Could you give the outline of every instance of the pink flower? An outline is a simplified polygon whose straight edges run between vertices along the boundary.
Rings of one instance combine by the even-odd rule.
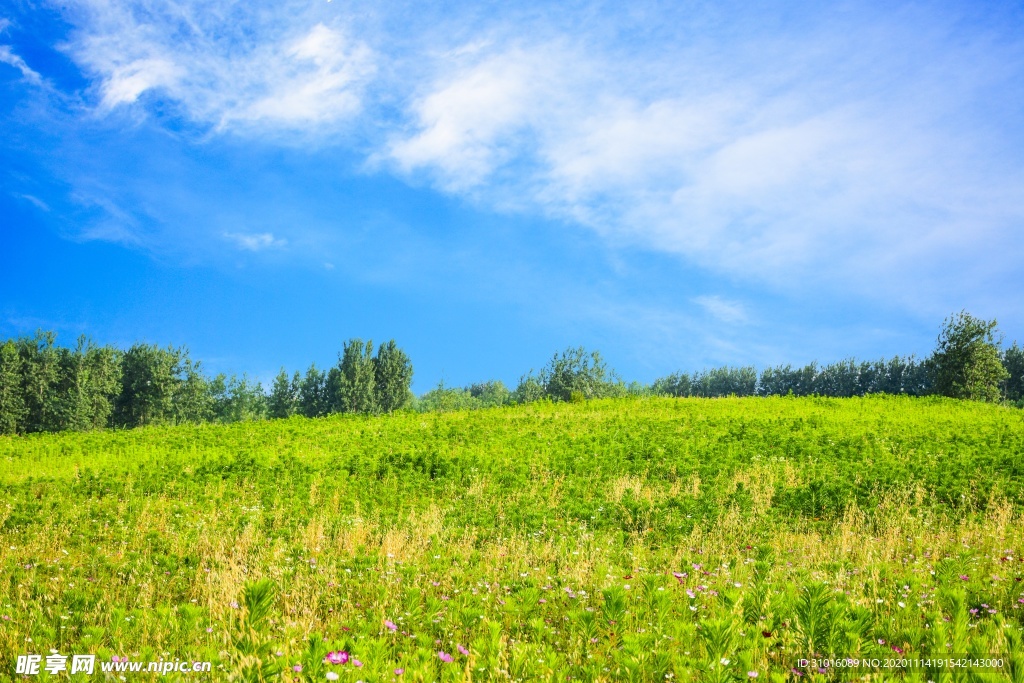
[[[963,581],[967,581],[969,580],[969,576],[967,575],[960,575],[959,578]]]
[[[753,678],[758,678],[758,672],[756,671],[748,671],[747,674],[748,678],[754,679]]]
[[[364,664],[359,660],[353,658],[352,660],[352,664],[357,668],[361,668]]]
[[[392,631],[396,631],[397,629],[397,625],[391,621],[390,620],[386,620],[385,619],[384,624],[388,629]]]
[[[457,645],[457,650],[464,656],[468,656],[471,652],[466,648],[460,644]]]
[[[397,675],[401,675],[404,673],[404,669],[402,668],[398,668],[394,669],[394,674]]]
[[[439,659],[443,662],[448,663],[453,661],[453,656],[443,651],[439,651],[438,654]]]
[[[346,664],[349,660],[349,654],[345,651],[332,651],[325,657],[325,663],[334,664]]]
[[[291,667],[293,672],[297,673],[302,671],[302,667],[300,664],[296,664]]]
[[[689,575],[688,574],[684,572],[673,572],[672,575],[677,579],[680,584],[682,583],[684,578],[685,578]]]

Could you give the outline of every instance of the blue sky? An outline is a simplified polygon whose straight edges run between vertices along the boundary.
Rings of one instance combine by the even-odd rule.
[[[73,0],[55,3],[12,0],[0,10],[0,337],[53,328],[67,344],[80,334],[125,347],[138,340],[186,346],[212,370],[272,377],[280,367],[328,366],[347,338],[396,339],[414,360],[416,391],[494,378],[510,383],[570,344],[599,349],[624,378],[648,381],[671,372],[728,364],[770,365],[930,352],[943,317],[961,308],[998,321],[1008,340],[1024,338],[1024,10],[1019,3],[767,2],[504,3],[274,2]]]

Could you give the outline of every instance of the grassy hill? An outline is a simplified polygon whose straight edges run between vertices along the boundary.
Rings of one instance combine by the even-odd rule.
[[[0,438],[0,678],[13,673],[16,654],[60,652],[148,660],[179,658],[214,662],[208,680],[279,678],[283,680],[444,680],[750,680],[827,677],[797,660],[815,653],[884,658],[996,654],[1005,660],[995,680],[1024,680],[1024,530],[1024,411],[938,399],[870,397],[859,399],[629,399],[525,406],[470,412],[327,418]],[[361,663],[324,664],[330,651],[345,651]],[[939,680],[936,667],[906,673],[909,680]]]

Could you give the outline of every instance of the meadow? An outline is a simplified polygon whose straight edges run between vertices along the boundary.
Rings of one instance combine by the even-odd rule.
[[[470,680],[697,681],[799,680],[1024,681],[1024,410],[935,398],[871,396],[862,398],[627,398],[523,405],[475,411],[334,416],[0,438],[0,680],[68,680],[68,674],[15,677],[15,657],[29,653],[93,653],[100,659],[211,661],[212,673],[122,674],[127,680],[440,681]],[[846,672],[799,662],[816,655],[879,659],[897,668],[871,667]],[[999,668],[948,668],[952,656],[1003,660]],[[899,662],[930,657],[931,665],[900,669]],[[102,680],[104,675],[75,674],[70,680]]]

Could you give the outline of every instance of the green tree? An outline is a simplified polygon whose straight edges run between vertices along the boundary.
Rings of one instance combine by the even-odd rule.
[[[201,423],[213,420],[215,413],[215,405],[211,381],[204,375],[199,361],[194,362],[186,356],[182,362],[182,381],[178,384],[174,399],[174,418],[176,423]]]
[[[22,384],[22,359],[16,343],[12,340],[7,340],[0,347],[0,434],[13,434],[24,431],[25,421],[28,412],[25,403]]]
[[[294,379],[290,380],[283,366],[274,381],[268,403],[268,415],[272,418],[286,418],[296,413],[298,409],[298,395],[299,385],[301,381],[297,372]]]
[[[599,352],[588,352],[582,347],[570,348],[560,354],[556,354],[542,373],[542,380],[544,384],[545,394],[555,400],[570,401],[574,393],[586,399],[606,396],[615,393],[616,378],[614,372],[609,371]]]
[[[19,339],[18,346],[22,361],[22,380],[23,394],[26,412],[24,431],[29,432],[45,431],[55,423],[57,381],[59,377],[59,354],[55,345],[56,333],[38,330],[33,337]]]
[[[399,348],[394,340],[390,340],[386,343],[380,345],[372,362],[374,381],[374,396],[376,408],[383,412],[390,413],[407,405],[411,398],[411,387],[413,368],[410,360],[403,350]]]
[[[512,398],[512,393],[499,379],[471,385],[468,389],[470,395],[479,400],[482,407],[493,407],[505,405],[511,402]]]
[[[1000,397],[1000,384],[1010,375],[1003,365],[995,334],[997,327],[997,320],[986,321],[975,317],[964,311],[945,320],[930,362],[933,378],[934,390],[942,395],[973,400],[998,401]]]
[[[174,422],[175,414],[175,399],[178,393],[184,367],[183,361],[187,356],[187,351],[170,347],[164,349],[154,345],[136,343],[123,355],[122,364],[121,390],[114,412],[114,423],[120,426],[131,427]]]
[[[298,386],[298,402],[301,413],[307,417],[318,417],[328,412],[329,404],[327,398],[326,375],[316,367],[314,362],[307,371]]]
[[[80,431],[106,427],[113,410],[113,405],[120,390],[121,368],[119,354],[114,348],[98,346],[84,336],[79,338],[76,349],[58,348],[58,367],[57,378],[50,394],[51,408],[48,412],[45,428],[50,431],[71,430]]]
[[[1007,377],[1003,386],[1004,395],[1007,400],[1017,402],[1024,400],[1024,350],[1016,342],[1006,350],[1003,356],[1003,365],[1007,372]]]
[[[227,380],[222,373],[214,379],[214,413],[218,421],[226,423],[257,420],[263,419],[267,412],[267,398],[260,383],[249,379],[244,373],[241,377],[233,375]]]
[[[375,412],[377,408],[375,387],[376,381],[373,357],[373,342],[368,340],[364,345],[361,339],[355,338],[345,343],[343,352],[340,357],[332,388],[331,402],[337,411],[349,413],[368,413]]]
[[[521,376],[516,388],[513,392],[511,397],[513,402],[519,404],[525,404],[541,400],[545,395],[545,386],[542,378],[535,375],[532,369],[529,373]]]

